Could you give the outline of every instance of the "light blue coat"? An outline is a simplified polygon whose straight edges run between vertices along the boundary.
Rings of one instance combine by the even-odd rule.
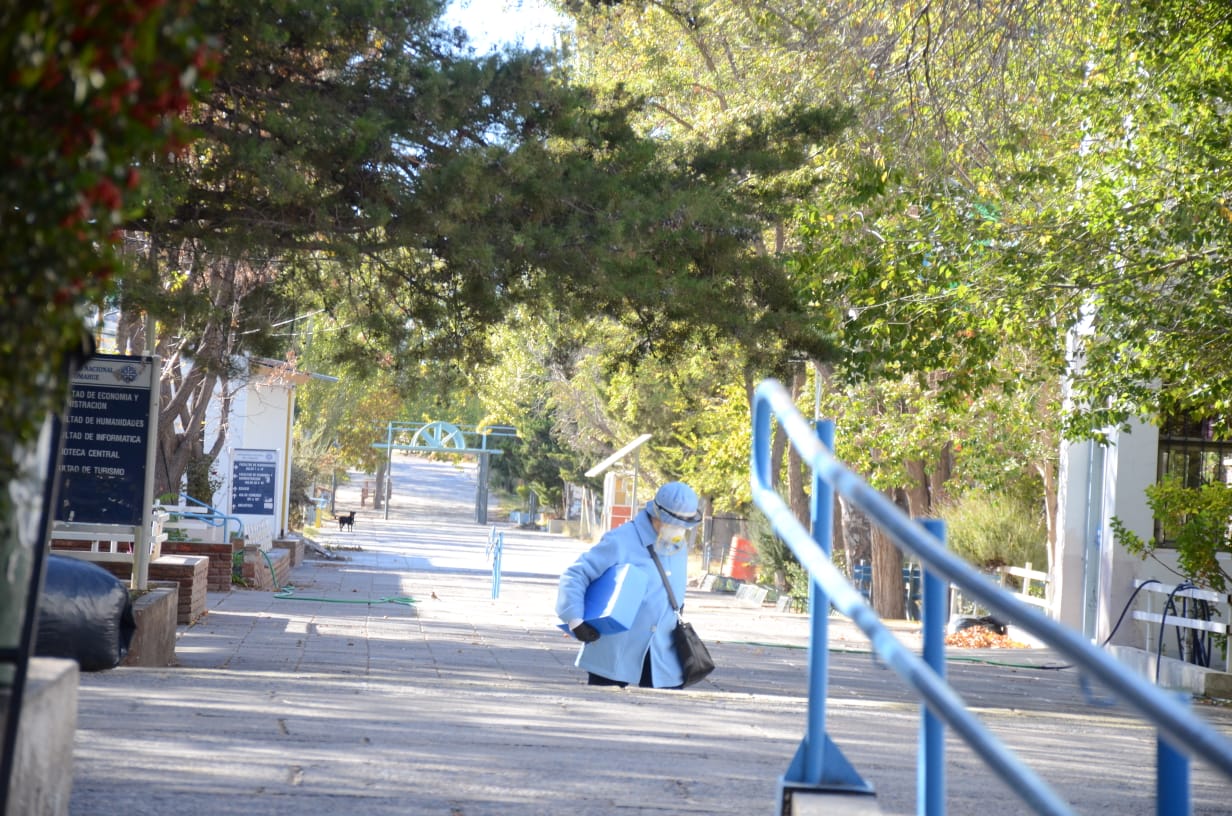
[[[583,618],[585,592],[590,583],[613,565],[629,563],[646,574],[646,590],[630,630],[621,633],[604,635],[594,642],[582,645],[575,664],[586,671],[614,680],[637,685],[641,679],[643,663],[649,648],[653,684],[656,688],[679,686],[683,681],[683,673],[675,653],[671,635],[676,623],[676,614],[672,609],[660,575],[647,549],[656,539],[649,513],[643,508],[632,520],[608,532],[561,575],[556,610],[562,622]],[[687,573],[687,549],[661,558],[678,603],[684,603]]]

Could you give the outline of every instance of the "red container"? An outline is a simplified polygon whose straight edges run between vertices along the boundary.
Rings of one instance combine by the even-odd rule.
[[[733,535],[730,553],[730,564],[729,577],[750,583],[755,583],[757,575],[756,563],[757,559],[757,551],[752,541]]]

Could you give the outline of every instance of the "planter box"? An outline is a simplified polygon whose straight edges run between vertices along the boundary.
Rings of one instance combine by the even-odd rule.
[[[179,585],[177,625],[191,625],[206,612],[208,570],[210,559],[204,556],[165,555],[150,563],[148,586],[160,585],[166,582],[175,582]],[[122,581],[131,580],[132,563],[116,562],[97,562]]]
[[[77,722],[79,668],[75,660],[53,658],[31,658],[25,685],[12,773],[8,794],[8,814],[25,816],[68,816],[71,792],[74,736]],[[0,687],[0,728],[6,724],[9,707],[9,689]]]
[[[289,538],[275,538],[272,543],[274,548],[279,549],[286,550],[289,556],[289,564],[292,569],[300,565],[304,559],[305,549],[304,540],[301,538],[287,537]]]
[[[272,549],[268,552],[256,546],[245,546],[244,551],[243,578],[250,588],[261,590],[276,590],[287,585],[291,568],[291,551],[283,549]]]
[[[175,663],[175,651],[176,631],[179,602],[179,583],[172,581],[150,582],[149,591],[137,597],[133,603],[133,612],[137,627],[122,666],[165,667]]]

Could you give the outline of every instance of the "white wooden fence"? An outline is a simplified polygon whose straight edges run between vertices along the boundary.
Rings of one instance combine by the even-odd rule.
[[[1232,596],[1210,590],[1193,588],[1182,589],[1155,581],[1138,579],[1134,585],[1145,599],[1147,610],[1135,610],[1132,614],[1133,619],[1149,623],[1145,628],[1146,652],[1156,654],[1160,643],[1158,626],[1168,626],[1195,631],[1202,631],[1226,637],[1230,631],[1229,620],[1229,611],[1232,607]],[[1165,611],[1169,598],[1203,601],[1214,606],[1222,621],[1187,617]],[[1232,673],[1232,649],[1225,643],[1224,671]]]
[[[1049,577],[1046,572],[1034,570],[1030,561],[1022,567],[1008,566],[997,568],[994,572],[1000,585],[1009,591],[1013,591],[1018,599],[1047,610],[1049,602],[1047,596]],[[966,614],[983,614],[987,611],[966,600],[957,587],[952,586],[950,597],[950,614],[951,618]],[[1020,581],[1017,589],[1008,585],[1010,578],[1016,578]]]

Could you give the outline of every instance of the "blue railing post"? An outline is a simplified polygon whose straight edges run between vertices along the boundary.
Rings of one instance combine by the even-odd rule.
[[[858,773],[827,734],[825,727],[826,698],[828,691],[828,620],[831,602],[821,583],[810,577],[810,604],[809,695],[806,733],[788,769],[780,781],[779,814],[791,812],[791,799],[794,792],[839,792],[849,794],[873,794],[873,789]],[[831,561],[834,488],[828,481],[815,478],[811,510],[812,542],[826,554],[825,561]],[[754,409],[751,461],[753,472],[761,477],[760,484],[771,484],[769,446],[771,427],[769,411]],[[833,423],[826,421],[817,424],[814,429],[818,441],[829,449],[833,444]]]
[[[1156,811],[1158,816],[1191,816],[1190,761],[1186,754],[1178,750],[1161,734],[1157,738]],[[1187,705],[1190,701],[1188,695],[1177,694],[1177,698]]]
[[[500,597],[501,563],[503,547],[503,532],[499,532],[494,528],[490,528],[487,552],[492,561],[492,581],[491,598],[496,599]]]
[[[922,711],[918,773],[917,811],[922,816],[944,816],[946,796],[944,722],[923,703]],[[943,682],[946,676],[945,645],[948,583],[939,575],[925,566],[922,571],[921,625],[922,629],[922,655],[925,662]],[[944,545],[946,532],[944,522],[936,519],[922,520],[923,527]]]
[[[830,607],[829,597],[820,584],[810,575],[809,584],[809,606],[811,622],[809,660],[810,686],[808,708],[809,712],[805,742],[804,777],[801,781],[813,785],[820,784],[823,777],[824,742],[826,734],[826,701],[828,693],[828,622]],[[829,558],[832,554],[833,488],[814,473],[811,507],[812,538]],[[818,438],[827,449],[833,450],[834,438],[834,422],[821,420],[815,425]]]

